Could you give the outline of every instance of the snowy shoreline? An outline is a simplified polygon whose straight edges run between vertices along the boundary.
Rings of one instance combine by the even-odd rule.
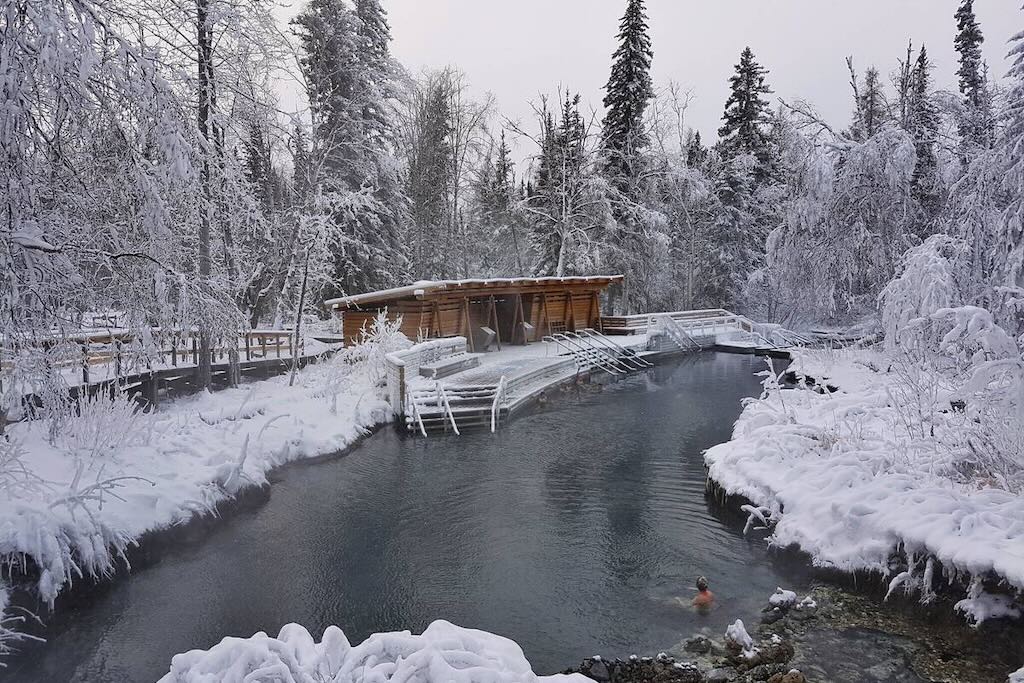
[[[705,451],[709,480],[724,493],[750,501],[748,527],[769,531],[768,542],[779,547],[794,547],[809,555],[814,566],[850,573],[867,570],[889,581],[889,595],[902,590],[930,602],[937,589],[962,593],[954,608],[976,624],[991,618],[1022,616],[1020,597],[1024,583],[1024,498],[989,481],[960,475],[958,455],[948,442],[969,416],[957,410],[938,411],[926,416],[927,427],[917,424],[894,405],[893,396],[902,390],[886,358],[877,352],[797,352],[789,369],[795,376],[817,380],[782,389],[774,377],[766,378],[766,395],[746,403],[730,441]]]
[[[28,591],[52,608],[57,597],[81,580],[107,580],[129,565],[134,548],[158,535],[218,516],[227,507],[271,486],[266,475],[287,464],[344,454],[393,416],[382,393],[377,358],[393,343],[365,346],[300,371],[293,387],[285,375],[220,391],[180,398],[151,413],[134,413],[130,399],[89,403],[82,415],[69,421],[67,432],[50,439],[46,421],[23,422],[8,427],[6,445],[18,477],[7,484],[9,495],[0,500],[0,553],[13,585],[0,587],[5,608],[11,590]]]

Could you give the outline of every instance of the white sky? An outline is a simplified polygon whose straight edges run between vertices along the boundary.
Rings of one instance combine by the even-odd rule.
[[[768,80],[778,98],[808,100],[834,125],[847,126],[852,106],[845,57],[852,54],[859,71],[874,64],[887,76],[905,52],[908,39],[927,46],[935,65],[934,77],[937,88],[955,90],[954,14],[959,0],[647,0],[654,53],[653,76],[658,87],[673,79],[696,96],[688,112],[688,124],[701,131],[705,141],[714,141],[727,92],[728,79],[743,47],[749,45],[769,73]],[[560,85],[581,93],[588,106],[600,108],[625,0],[382,0],[392,24],[394,54],[410,71],[455,64],[466,73],[475,92],[492,91],[501,114],[533,127],[530,105],[542,92],[554,94]],[[976,0],[975,9],[986,37],[985,52],[994,75],[1001,78],[1007,70],[1007,40],[1024,28],[1021,0]]]

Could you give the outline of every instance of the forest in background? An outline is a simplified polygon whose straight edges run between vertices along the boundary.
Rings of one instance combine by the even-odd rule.
[[[996,79],[980,54],[984,36],[968,0],[957,9],[958,92],[937,92],[926,46],[909,45],[891,64],[865,68],[849,59],[852,116],[848,122],[825,122],[807,102],[773,99],[770,73],[749,47],[739,54],[716,140],[705,140],[684,121],[690,95],[674,83],[658,89],[649,75],[654,54],[643,0],[626,1],[601,113],[588,113],[573,89],[562,87],[536,102],[534,122],[506,121],[492,97],[474,98],[467,79],[455,66],[411,75],[392,57],[386,11],[379,0],[309,0],[287,27],[276,21],[271,0],[4,0],[0,21],[0,133],[3,223],[0,229],[0,334],[13,349],[81,328],[85,312],[114,310],[128,329],[194,328],[209,347],[211,336],[252,327],[285,327],[294,322],[304,281],[310,286],[304,305],[312,313],[329,296],[386,288],[418,279],[623,273],[627,283],[606,302],[614,313],[721,307],[794,327],[877,320],[880,294],[888,297],[887,325],[945,306],[977,305],[1015,335],[1023,331],[1024,233],[1024,34],[1009,46],[1012,66],[1005,79]],[[284,72],[300,80],[309,109],[296,115],[280,110],[276,85]],[[510,138],[532,149],[529,163],[517,169],[510,151]],[[19,360],[36,366],[50,361],[33,356]]]

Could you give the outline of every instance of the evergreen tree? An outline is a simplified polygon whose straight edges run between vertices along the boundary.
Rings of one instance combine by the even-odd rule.
[[[765,82],[768,71],[757,62],[751,49],[747,46],[742,53],[740,61],[735,67],[735,73],[730,79],[731,93],[726,103],[722,126],[719,130],[721,153],[726,160],[742,154],[753,154],[760,161],[764,161],[768,143],[768,136],[764,128],[770,118],[769,102],[763,98],[773,92]]]
[[[391,133],[387,101],[395,97],[393,81],[396,71],[390,52],[391,35],[386,13],[378,0],[356,0],[355,7],[357,22],[358,48],[361,65],[359,73],[356,97],[363,104],[362,117],[367,127],[367,137],[378,146],[390,141]]]
[[[541,127],[540,151],[535,179],[529,187],[524,209],[531,218],[529,225],[531,246],[536,256],[534,274],[540,276],[560,276],[584,273],[592,262],[594,244],[593,233],[610,220],[605,211],[607,201],[603,188],[597,181],[594,158],[587,145],[587,130],[579,110],[580,95],[571,96],[567,93],[561,107],[561,117],[557,120],[545,103],[539,115]]]
[[[941,210],[940,183],[936,145],[941,121],[939,113],[931,92],[931,70],[932,66],[925,47],[923,45],[911,73],[912,92],[909,108],[908,131],[913,137],[915,145],[916,161],[912,182],[915,196],[928,219],[935,218]]]
[[[516,204],[519,199],[511,153],[503,129],[496,153],[487,157],[478,175],[476,186],[476,216],[483,255],[479,270],[487,276],[506,275],[523,275],[526,271],[524,236],[520,234],[519,220],[515,213]]]
[[[335,261],[334,279],[341,292],[357,292],[388,287],[405,278],[407,263],[400,237],[400,225],[405,202],[390,151],[391,132],[388,116],[388,88],[394,75],[388,48],[390,37],[385,15],[377,0],[360,0],[353,11],[343,0],[311,0],[304,11],[294,20],[303,50],[301,62],[306,78],[314,121],[315,146],[322,158],[324,173],[320,183],[332,216],[330,241]]]
[[[613,63],[604,101],[607,112],[602,123],[604,144],[608,156],[606,164],[609,175],[613,178],[634,175],[635,154],[646,147],[649,141],[644,125],[644,115],[649,102],[654,96],[650,71],[653,55],[643,0],[628,0],[626,11],[621,21],[618,37],[619,45],[613,56]]]
[[[420,87],[415,96],[410,115],[414,129],[410,134],[406,154],[408,167],[406,182],[410,205],[411,221],[410,244],[415,275],[420,278],[435,279],[456,276],[456,266],[449,257],[457,245],[453,243],[456,236],[449,233],[448,212],[453,151],[450,139],[452,131],[452,117],[447,79],[441,77],[432,77]]]
[[[964,0],[955,15],[958,31],[954,44],[959,56],[959,68],[957,73],[959,81],[959,89],[962,96],[964,109],[960,117],[959,130],[964,145],[976,149],[985,149],[990,147],[993,141],[994,123],[992,115],[991,98],[983,61],[982,48],[984,37],[973,10],[973,0]]]
[[[696,168],[702,166],[706,160],[708,155],[708,149],[703,145],[700,132],[696,131],[689,140],[686,149],[686,163],[689,168]]]
[[[1015,36],[1010,53],[1013,63],[1008,74],[1009,88],[1006,94],[1003,116],[1003,128],[999,143],[1000,154],[1003,159],[1003,190],[1009,201],[1003,215],[1001,235],[998,236],[996,269],[1005,287],[1005,319],[1010,330],[1024,335],[1024,315],[1021,310],[1024,293],[1024,31]]]
[[[888,108],[883,85],[879,72],[874,66],[865,71],[865,78],[863,86],[859,85],[853,65],[852,58],[848,58],[847,62],[851,75],[851,85],[853,89],[855,105],[853,120],[849,134],[851,138],[859,142],[863,142],[880,132],[889,119]]]

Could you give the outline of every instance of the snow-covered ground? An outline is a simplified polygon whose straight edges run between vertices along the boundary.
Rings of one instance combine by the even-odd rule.
[[[1019,487],[1019,462],[1003,468],[976,453],[972,441],[981,423],[971,400],[962,408],[950,404],[958,395],[936,378],[913,374],[879,352],[869,351],[801,351],[789,369],[818,381],[817,387],[780,388],[773,377],[766,377],[766,395],[747,404],[735,427],[732,440],[708,450],[705,455],[710,477],[726,491],[750,499],[751,524],[771,527],[770,542],[782,546],[796,545],[810,554],[817,565],[847,570],[879,571],[891,579],[890,590],[916,591],[926,600],[939,578],[937,560],[950,580],[958,573],[962,584],[969,585],[968,595],[955,606],[975,621],[1002,616],[1020,616],[1020,607],[1007,595],[985,593],[980,581],[999,577],[1009,594],[1024,592],[1024,500]],[[889,560],[896,549],[905,550],[909,566],[893,570]],[[825,382],[839,388],[834,394],[821,388]]]
[[[275,639],[262,632],[248,638],[226,638],[209,650],[195,650],[174,656],[168,673],[159,683],[239,683],[245,681],[294,681],[298,683],[333,681],[344,683],[382,682],[387,681],[473,683],[527,683],[545,681],[551,683],[585,683],[591,679],[578,675],[535,676],[521,649],[514,641],[487,632],[463,628],[441,620],[433,622],[420,636],[407,631],[374,634],[362,643],[352,646],[343,632],[335,626],[327,627],[319,644],[300,624],[285,625]]]
[[[205,393],[165,403],[157,413],[138,413],[129,399],[92,400],[52,418],[10,425],[0,444],[0,555],[6,565],[39,567],[38,594],[51,604],[60,591],[82,576],[101,576],[111,572],[121,551],[145,533],[188,521],[194,515],[207,513],[248,486],[266,485],[266,472],[289,461],[329,454],[345,449],[375,425],[392,418],[382,387],[384,354],[409,343],[391,333],[370,344],[345,351],[299,372],[292,387],[287,375],[214,393]]]

